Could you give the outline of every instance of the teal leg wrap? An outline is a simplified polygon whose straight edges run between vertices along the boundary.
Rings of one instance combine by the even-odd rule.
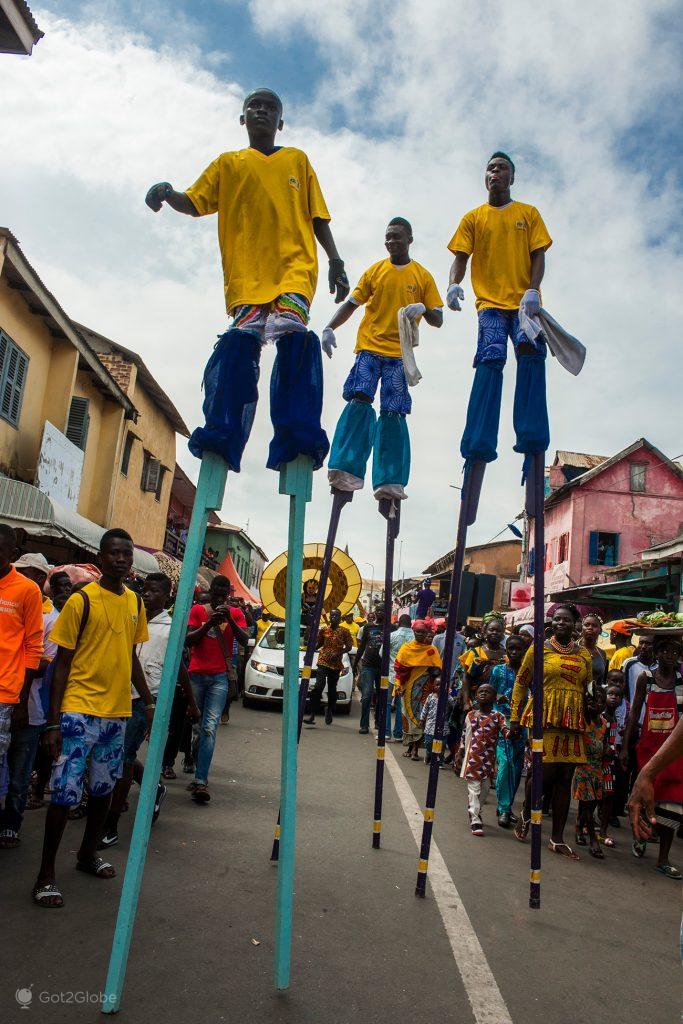
[[[375,434],[373,457],[373,487],[376,497],[388,497],[405,498],[405,493],[403,489],[408,482],[410,470],[410,441],[406,417],[397,413],[381,412]],[[383,493],[377,494],[379,488]]]
[[[340,474],[344,474],[356,481],[355,485],[344,486],[340,489],[359,489],[362,485],[365,475],[367,463],[372,449],[376,426],[376,414],[371,404],[363,401],[351,400],[347,404],[338,421],[334,436],[328,464],[328,474],[331,484],[335,485]]]

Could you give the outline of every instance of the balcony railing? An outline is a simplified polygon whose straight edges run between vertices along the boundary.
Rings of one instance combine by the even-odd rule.
[[[183,560],[186,546],[185,542],[177,534],[172,531],[167,529],[165,532],[163,551],[181,561]],[[219,568],[219,563],[218,559],[203,552],[200,561],[201,564],[215,571]]]

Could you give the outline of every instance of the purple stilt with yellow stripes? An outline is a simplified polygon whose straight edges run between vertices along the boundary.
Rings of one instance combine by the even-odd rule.
[[[400,500],[382,499],[378,502],[380,514],[387,520],[385,571],[383,639],[382,648],[380,690],[378,699],[377,714],[378,725],[372,844],[373,849],[380,849],[382,813],[383,786],[388,692],[393,580],[394,554],[395,544],[400,528]]]
[[[452,671],[453,652],[467,533],[467,527],[475,522],[486,462],[466,462],[458,523],[456,543],[447,614],[448,618],[445,639],[435,727],[426,798],[415,895],[425,898],[429,855],[433,828],[439,773],[440,756],[442,751],[445,714]]]
[[[300,740],[314,657],[317,646],[319,627],[322,614],[329,573],[342,508],[353,499],[353,492],[338,490],[332,487],[333,503],[325,549],[318,584],[318,591],[309,626],[308,635],[298,694],[297,742]],[[279,857],[280,833],[280,812],[274,834],[270,861],[277,861]]]
[[[533,696],[533,710],[531,748],[532,774],[530,819],[531,823],[531,853],[529,906],[533,909],[540,909],[541,847],[543,781],[543,672],[545,560],[542,554],[545,550],[544,531],[544,451],[532,455],[533,463],[526,482],[526,510],[534,519],[534,548],[535,552],[534,579],[534,647],[532,692]]]

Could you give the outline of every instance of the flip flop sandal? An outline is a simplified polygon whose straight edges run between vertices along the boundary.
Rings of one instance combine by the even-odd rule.
[[[415,761],[419,761],[420,760],[420,756],[417,752],[413,752],[411,755],[411,760]]]
[[[669,863],[665,863],[667,864],[655,866],[655,870],[669,878],[679,880],[683,877],[678,869],[673,865]]]
[[[579,856],[567,843],[556,843],[550,838],[547,849],[554,853],[574,861],[580,860]]]
[[[0,849],[12,849],[18,847],[20,844],[19,834],[15,831],[11,829],[5,829],[0,832]]]
[[[43,885],[34,887],[32,894],[32,898],[36,904],[46,909],[58,909],[64,906],[63,896],[55,883],[47,883]],[[55,899],[59,902],[47,902],[48,899]]]
[[[411,756],[411,751],[407,750],[401,755],[405,758],[410,758]]]
[[[76,865],[76,869],[96,877],[107,880],[116,877],[116,872],[111,863],[105,861],[100,857],[95,857],[92,861],[88,862],[77,860]]]
[[[600,837],[600,842],[605,846],[609,848],[614,848],[616,845],[615,841],[609,836]]]
[[[530,825],[530,819],[524,819],[523,814],[520,814],[519,820],[513,831],[514,838],[521,842],[525,842],[527,838]]]
[[[598,847],[598,848],[589,847],[589,851],[590,855],[596,859],[605,859],[603,850]]]
[[[583,833],[575,832],[575,839],[576,845],[581,846],[586,846],[587,844],[586,836]]]
[[[45,800],[31,795],[27,801],[26,808],[28,810],[34,810],[43,808],[45,805]]]
[[[167,766],[162,769],[162,777],[167,780],[173,780],[177,779],[177,775],[172,767]]]

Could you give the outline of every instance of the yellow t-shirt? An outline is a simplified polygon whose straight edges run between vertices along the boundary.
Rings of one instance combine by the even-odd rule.
[[[633,646],[628,645],[616,650],[609,661],[608,672],[616,669],[620,670],[626,660],[634,655],[635,651]]]
[[[530,286],[531,254],[539,249],[548,250],[552,240],[538,210],[529,204],[513,201],[509,205],[500,208],[485,204],[465,214],[447,248],[453,253],[462,252],[472,256],[471,269],[471,281],[476,300],[477,311],[488,308],[508,310],[518,309],[524,293]]]
[[[401,357],[398,323],[398,312],[401,307],[421,301],[430,310],[444,305],[431,273],[414,260],[402,266],[394,266],[388,258],[378,262],[365,271],[350,298],[360,305],[365,304],[365,313],[358,331],[355,353],[366,350],[394,358]]]
[[[284,147],[267,156],[252,148],[223,153],[211,163],[186,193],[201,216],[218,212],[218,236],[222,259],[226,305],[229,312],[236,306],[246,304],[268,304],[285,292],[299,293],[311,303],[316,288],[318,268],[313,219],[331,220],[317,178],[305,153],[295,148]]]
[[[88,619],[80,641],[78,635],[85,603],[78,592],[69,597],[50,634],[50,640],[62,647],[75,651],[61,708],[65,712],[76,712],[104,718],[131,717],[131,683],[133,650],[135,645],[149,640],[144,606],[133,592],[126,588],[123,595],[117,595],[92,582],[82,589],[88,595],[90,606]]]

